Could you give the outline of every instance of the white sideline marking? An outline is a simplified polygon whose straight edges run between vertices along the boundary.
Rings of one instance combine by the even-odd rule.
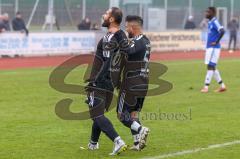
[[[171,62],[167,61],[167,64],[165,61],[161,61],[159,62],[167,66],[170,65],[182,65],[195,64],[199,63],[200,64],[205,65],[203,60],[195,60],[191,61],[172,61],[174,62],[170,61]],[[225,59],[221,60],[221,62],[222,64],[222,60],[224,62],[239,62],[239,59]],[[157,61],[152,61],[155,63],[156,62],[157,64]]]
[[[186,150],[178,152],[162,155],[150,157],[142,158],[143,159],[162,159],[172,157],[180,156],[188,154],[191,154],[207,150],[215,149],[224,147],[234,145],[240,144],[240,140],[236,140],[234,141],[221,144],[209,145],[208,147],[202,148],[198,148],[190,150]]]

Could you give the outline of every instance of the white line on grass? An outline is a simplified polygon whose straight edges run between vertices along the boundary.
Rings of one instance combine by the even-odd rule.
[[[199,63],[200,64],[205,65],[203,60],[193,60],[189,61],[166,61],[168,62],[164,61],[161,61],[159,62],[167,66],[170,65],[184,65],[195,64]],[[240,59],[222,59],[220,62],[220,63],[225,62],[239,62],[240,60]]]
[[[209,145],[208,147],[202,148],[198,148],[190,150],[186,150],[178,152],[166,154],[157,156],[142,158],[143,159],[163,159],[173,157],[180,156],[188,154],[191,154],[207,150],[215,149],[224,147],[229,146],[240,144],[240,140],[236,140],[234,141],[221,144]]]

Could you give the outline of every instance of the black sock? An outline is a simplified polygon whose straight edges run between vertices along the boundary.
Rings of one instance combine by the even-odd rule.
[[[92,144],[96,143],[95,144],[98,142],[101,132],[101,130],[98,125],[96,121],[93,121],[92,127],[91,142]]]
[[[112,124],[108,118],[107,118],[103,115],[99,117],[94,119],[94,120],[97,124],[98,126],[101,130],[102,131],[114,142],[114,139],[119,136],[115,130]]]
[[[133,120],[131,118],[129,113],[122,113],[120,119],[121,122],[127,127],[131,129],[131,124],[132,126]]]
[[[218,81],[218,84],[222,84],[223,82],[224,81],[220,81],[219,83]]]

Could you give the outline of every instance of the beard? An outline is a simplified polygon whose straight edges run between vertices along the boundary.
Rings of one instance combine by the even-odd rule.
[[[212,19],[213,16],[212,15],[206,14],[205,17],[207,19]]]
[[[102,27],[107,27],[107,29],[110,25],[109,19],[105,20],[104,20],[102,24]]]

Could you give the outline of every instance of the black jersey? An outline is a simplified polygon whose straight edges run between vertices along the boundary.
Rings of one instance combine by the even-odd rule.
[[[120,52],[120,46],[121,41],[125,41],[127,38],[124,32],[125,31],[119,30],[118,32],[114,33],[107,33],[99,42],[97,46],[97,49],[95,58],[92,69],[90,80],[96,87],[109,90],[113,90],[113,89],[118,83],[120,77],[122,56]]]
[[[146,96],[147,95],[149,79],[149,62],[151,49],[149,40],[146,36],[141,34],[133,38],[126,48],[125,49],[125,54],[127,57],[124,66],[123,72],[123,76],[120,89],[120,99],[119,97],[120,102],[118,105],[118,112],[121,112],[124,108],[126,106],[128,107],[127,110],[137,110],[139,111],[142,107],[145,95]]]
[[[143,76],[148,76],[149,68],[148,69],[151,50],[150,42],[148,38],[144,35],[140,34],[132,39],[129,45],[125,51],[127,55],[127,61],[125,65],[125,73],[128,72],[128,76],[134,76],[138,75]],[[124,78],[126,78],[125,76]]]
[[[140,34],[142,35],[139,35],[135,37],[131,40],[130,44],[129,44],[130,46],[127,51],[128,56],[128,60],[131,61],[143,61],[148,62],[150,57],[150,50],[151,52],[150,42],[148,38],[144,35]]]

